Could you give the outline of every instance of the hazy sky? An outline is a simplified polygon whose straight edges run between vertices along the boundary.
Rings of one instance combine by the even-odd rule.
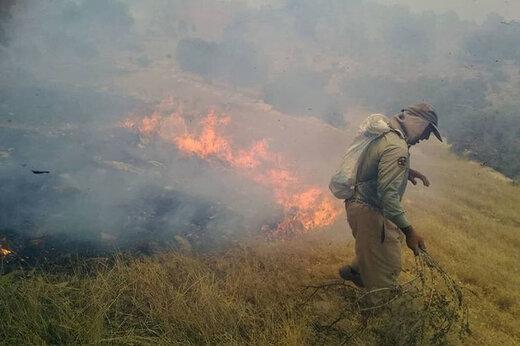
[[[490,13],[495,12],[509,19],[520,19],[520,0],[371,0],[373,1],[385,4],[401,4],[408,5],[411,9],[416,11],[431,10],[438,12],[443,12],[453,10],[463,19],[472,19],[478,21],[482,20]]]
[[[409,6],[414,11],[419,11],[432,10],[436,12],[441,13],[448,11],[454,11],[463,19],[474,20],[480,22],[490,13],[495,12],[511,20],[520,20],[520,0],[369,0],[371,1],[384,4],[400,4]],[[264,6],[266,5],[275,6],[283,1],[279,0],[237,0],[243,1],[256,6]],[[226,0],[230,2],[235,0]]]

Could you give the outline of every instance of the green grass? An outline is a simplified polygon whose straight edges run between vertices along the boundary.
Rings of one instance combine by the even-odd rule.
[[[320,342],[319,335],[312,326],[314,322],[329,323],[343,308],[341,298],[333,291],[320,293],[310,304],[301,306],[305,296],[302,285],[316,284],[336,278],[337,269],[353,257],[353,242],[340,220],[335,229],[314,233],[291,240],[270,242],[260,239],[244,242],[242,246],[214,253],[198,254],[172,251],[146,258],[118,258],[108,265],[101,261],[79,265],[75,273],[55,274],[36,272],[14,272],[0,277],[0,344],[257,344],[300,345]],[[520,188],[498,178],[486,170],[450,154],[444,147],[433,146],[415,154],[413,164],[431,177],[432,188],[411,187],[404,201],[413,223],[425,237],[429,251],[462,285],[469,308],[471,332],[465,343],[483,345],[496,344],[511,345],[520,343],[520,270],[518,266],[520,243]],[[375,326],[360,344],[380,342],[384,336]],[[404,248],[407,269],[413,264],[412,254]],[[334,343],[340,340],[332,338],[326,342]]]

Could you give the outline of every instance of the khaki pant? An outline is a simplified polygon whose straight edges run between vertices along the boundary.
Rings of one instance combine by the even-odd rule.
[[[355,239],[355,249],[356,257],[355,261],[351,264],[352,268],[360,273],[365,288],[370,289],[388,287],[395,285],[401,270],[401,243],[403,236],[401,232],[396,225],[387,219],[379,212],[363,204],[356,202],[346,204],[347,215],[347,219]]]

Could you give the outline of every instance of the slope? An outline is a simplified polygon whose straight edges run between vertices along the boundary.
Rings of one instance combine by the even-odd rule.
[[[333,294],[325,294],[314,304],[302,307],[302,285],[319,283],[335,278],[338,267],[353,257],[353,242],[342,221],[338,221],[331,229],[307,234],[291,240],[267,241],[261,238],[248,240],[227,250],[213,253],[192,253],[188,246],[146,258],[121,257],[80,263],[66,273],[16,272],[0,277],[0,315],[0,339],[6,343],[82,343],[153,344],[158,343],[297,344],[318,342],[312,323],[330,321],[340,309],[339,298]],[[428,174],[432,182],[431,188],[410,186],[405,202],[412,221],[425,237],[429,250],[463,286],[469,307],[472,333],[466,342],[470,344],[515,344],[520,342],[520,324],[518,251],[520,244],[519,188],[486,169],[450,153],[445,145],[433,143],[413,151],[413,166]],[[413,265],[412,255],[405,250],[406,268]]]
[[[326,282],[337,277],[337,268],[353,258],[353,240],[341,216],[333,226],[287,239],[267,240],[258,229],[244,229],[228,248],[196,253],[187,239],[177,237],[177,248],[150,256],[120,254],[106,258],[76,258],[56,268],[19,270],[0,277],[0,344],[312,344],[321,341],[316,324],[329,322],[343,310],[343,298],[334,291],[321,292],[310,304],[305,304],[307,293],[301,287]],[[404,202],[414,224],[425,237],[430,252],[463,287],[469,307],[472,335],[466,340],[470,344],[520,344],[520,326],[518,250],[520,246],[519,188],[495,173],[450,153],[446,145],[429,143],[413,149],[413,166],[427,174],[432,182],[432,188],[410,187]],[[241,148],[247,148],[254,140],[266,139],[272,152],[281,153],[286,162],[305,182],[325,187],[355,127],[340,131],[312,118],[300,118],[279,112],[259,99],[262,87],[238,92],[222,82],[212,84],[201,78],[180,72],[173,60],[175,40],[164,33],[147,40],[147,44],[117,53],[117,47],[100,52],[102,69],[94,69],[97,59],[70,65],[73,71],[79,68],[75,83],[88,83],[104,92],[117,93],[125,97],[132,96],[152,106],[169,96],[179,101],[180,108],[201,117],[211,108],[232,118],[225,132]],[[348,94],[355,104],[360,97],[380,105],[392,105],[399,99],[391,95],[399,89],[402,69],[413,70],[399,58],[390,60],[373,53],[379,73],[386,83],[389,69],[400,78],[389,84],[367,83],[364,89],[357,81],[374,74],[366,61],[355,62],[339,53],[338,57],[321,56],[319,46],[306,50],[298,38],[293,46],[284,41],[290,34],[281,36],[282,52],[275,48],[276,72],[271,77],[275,86],[293,78],[286,68],[312,76],[314,71],[344,71],[329,80],[341,102],[341,111],[365,116],[363,109],[344,109]],[[89,160],[112,180],[137,181],[130,173],[156,170],[161,178],[178,178],[160,162],[147,155],[155,147],[137,136],[126,145],[137,145],[144,158],[137,167],[122,161],[132,157],[134,147],[110,156],[111,150],[104,150],[102,159],[95,159],[92,151],[80,152],[61,139],[63,130],[49,129],[56,147],[65,147],[81,165]],[[235,14],[209,9],[201,12],[198,5],[188,7],[196,18],[198,36],[225,41],[224,31]],[[466,99],[476,103],[486,98],[475,97],[474,88],[481,92],[486,85],[477,71],[458,64],[463,81],[440,89],[436,83],[446,83],[442,76],[421,88],[428,90],[473,90]],[[106,148],[118,143],[112,136],[115,127],[125,139],[129,133],[117,126],[117,113],[104,117],[82,93],[80,103],[106,130]],[[41,68],[37,74],[41,80],[60,78],[64,84],[71,83],[67,67],[51,59],[52,69]],[[5,118],[0,126],[13,140],[32,131]],[[1,166],[23,149],[7,143],[0,153]],[[375,328],[359,344],[387,341],[384,332]],[[81,144],[73,130],[82,126],[66,123],[66,139]],[[42,59],[19,60],[15,66],[34,60],[30,72],[49,59],[43,54]],[[320,98],[318,86],[293,95]],[[268,20],[266,34],[259,33],[256,40],[267,43],[273,27]],[[321,35],[335,25],[325,17],[325,23],[317,26]],[[412,269],[414,262],[410,252],[405,249],[405,269]],[[106,73],[105,62],[116,62],[118,73]],[[210,162],[201,169],[221,163],[223,175],[231,169],[220,162]],[[439,76],[437,69],[422,69],[428,75]],[[162,143],[167,153],[176,151],[170,143]],[[30,115],[43,120],[39,106]],[[98,233],[112,232],[102,223]],[[62,103],[49,101],[49,105],[61,109]],[[302,110],[308,117],[312,107],[296,108]],[[308,2],[310,19],[317,16]],[[64,177],[83,179],[83,174],[70,175]],[[173,24],[168,12],[164,13],[167,23]],[[87,129],[82,136],[89,137],[95,133]],[[71,226],[70,234],[78,234],[78,228]],[[421,99],[413,93],[396,93]],[[490,59],[494,71],[497,65],[498,60]],[[240,69],[231,68],[230,72],[240,75]],[[86,73],[103,76],[84,78]],[[86,228],[98,228],[96,224],[86,224]],[[462,24],[453,18],[451,26]],[[0,273],[5,262],[0,257]],[[283,60],[287,54],[297,58]],[[227,179],[237,185],[231,174]],[[451,98],[462,99],[457,92]],[[331,344],[340,341],[332,336]]]

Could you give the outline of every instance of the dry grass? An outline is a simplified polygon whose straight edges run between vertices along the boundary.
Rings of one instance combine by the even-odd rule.
[[[294,344],[310,338],[309,316],[298,309],[300,277],[310,279],[311,275],[302,263],[295,266],[288,255],[274,256],[273,249],[261,253],[255,250],[237,249],[228,253],[205,257],[187,256],[173,252],[147,259],[118,260],[109,268],[98,270],[95,276],[90,277],[80,274],[59,277],[25,274],[23,278],[13,274],[2,277],[0,293],[1,299],[0,312],[4,317],[0,323],[0,337],[5,344],[17,343],[28,344],[51,343],[94,343],[149,344],[163,343],[186,344],[242,344],[246,343],[261,344],[273,343],[282,344]]]
[[[335,279],[338,267],[351,259],[354,245],[343,230],[331,230],[288,241],[268,242],[259,240],[219,253],[199,255],[186,253],[170,252],[147,258],[119,258],[109,265],[99,261],[90,273],[79,266],[76,273],[55,275],[39,273],[13,273],[0,277],[0,339],[2,344],[77,344],[81,343],[114,344],[274,344],[286,345],[326,343],[337,344],[342,338],[327,337],[323,339],[315,325],[329,323],[344,310],[344,298],[332,291],[319,292],[309,304],[302,304],[308,294],[301,287]],[[520,243],[520,189],[438,148],[428,148],[417,156],[417,166],[430,174],[433,185],[429,190],[419,187],[411,188],[406,201],[412,221],[426,238],[430,252],[462,286],[468,305],[472,333],[466,340],[467,344],[498,344],[511,345],[520,343],[520,270],[518,266]],[[365,338],[357,341],[361,344],[383,344],[388,336],[383,330],[389,326],[384,323],[370,326]],[[412,256],[406,250],[405,267],[411,268],[414,262]],[[356,325],[358,316],[354,312],[347,322]],[[433,161],[424,160],[427,155],[435,157]],[[459,343],[455,337],[450,343]]]

